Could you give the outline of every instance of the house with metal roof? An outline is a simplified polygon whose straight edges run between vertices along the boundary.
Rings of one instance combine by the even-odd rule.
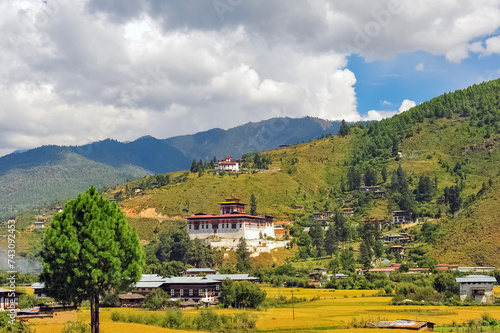
[[[402,320],[401,319],[394,321],[381,321],[377,322],[367,323],[366,328],[376,328],[399,329],[414,330],[421,331],[427,331],[425,330],[433,331],[435,323],[430,322],[422,321]]]
[[[460,277],[456,278],[456,282],[460,284],[460,289],[459,293],[461,301],[468,299],[472,300],[479,303],[493,303],[494,299],[494,284],[497,282],[495,278],[491,276],[481,275],[469,275],[465,277]]]

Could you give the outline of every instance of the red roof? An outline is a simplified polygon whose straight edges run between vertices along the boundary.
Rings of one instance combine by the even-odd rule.
[[[389,268],[385,268],[375,269],[370,269],[367,271],[372,272],[392,272],[397,270],[397,268],[393,267]]]
[[[257,216],[246,214],[241,213],[239,214],[234,214],[214,215],[210,214],[202,215],[192,215],[184,218],[187,219],[221,219],[235,217],[240,217],[256,219],[265,219],[265,216]]]

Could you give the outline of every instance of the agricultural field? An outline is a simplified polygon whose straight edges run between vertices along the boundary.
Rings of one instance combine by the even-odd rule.
[[[478,319],[486,313],[495,318],[500,318],[500,306],[457,307],[435,306],[397,306],[389,305],[391,298],[376,296],[377,291],[371,290],[334,290],[293,288],[294,297],[307,299],[307,301],[294,304],[293,310],[291,305],[284,308],[273,308],[257,310],[250,310],[218,309],[216,313],[229,315],[242,311],[254,313],[257,318],[256,326],[258,332],[280,333],[285,332],[311,332],[319,330],[326,333],[331,332],[346,332],[359,333],[370,332],[374,333],[388,330],[356,328],[369,321],[405,319],[435,322],[439,326],[450,326],[454,324],[461,324],[470,319]],[[120,333],[138,331],[145,333],[175,332],[180,333],[187,331],[166,329],[137,324],[111,322],[111,312],[116,311],[124,313],[147,313],[151,312],[139,309],[118,308],[116,309],[102,309],[100,314],[102,333]],[[33,324],[37,333],[56,333],[62,330],[64,323],[48,323],[38,322]],[[268,298],[275,298],[279,296],[291,297],[292,288],[281,288],[265,287]],[[90,314],[88,308],[84,308],[78,311],[77,319],[81,321],[90,322]],[[183,311],[185,316],[194,316],[198,310]]]

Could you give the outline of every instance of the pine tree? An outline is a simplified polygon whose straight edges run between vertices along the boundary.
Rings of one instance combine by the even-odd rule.
[[[331,224],[329,228],[327,230],[325,234],[324,246],[325,250],[328,255],[332,255],[336,252],[338,247],[338,243],[333,224]]]
[[[388,176],[387,171],[387,167],[384,165],[381,172],[381,174],[384,184],[387,180]]]
[[[198,164],[196,160],[197,159],[193,159],[192,164],[190,170],[191,174],[192,173],[198,172]]]
[[[310,229],[309,234],[312,240],[312,245],[313,245],[315,249],[316,257],[320,257],[324,245],[324,241],[323,230],[319,223],[315,223]]]
[[[248,272],[250,269],[250,252],[247,248],[247,244],[245,238],[241,237],[237,246],[236,252],[237,256],[237,263],[236,268],[241,272]]]
[[[94,186],[65,204],[62,214],[55,214],[51,227],[47,231],[43,244],[42,256],[43,270],[41,281],[45,283],[48,294],[60,302],[80,304],[84,300],[89,300],[91,305],[91,327],[92,333],[99,333],[99,297],[109,290],[114,289],[118,291],[125,290],[140,279],[142,268],[144,264],[144,254],[135,229],[129,225],[124,214],[117,205],[102,197]]]
[[[342,137],[345,137],[349,132],[349,128],[344,119],[343,119],[340,126],[338,134]]]
[[[251,196],[250,211],[250,215],[257,215],[257,207],[256,198],[254,194],[252,192]]]

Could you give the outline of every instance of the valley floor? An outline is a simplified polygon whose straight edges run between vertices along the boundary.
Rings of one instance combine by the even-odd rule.
[[[486,312],[493,318],[500,318],[500,306],[457,307],[435,306],[397,306],[389,305],[391,298],[373,296],[378,291],[370,290],[343,290],[309,289],[294,288],[294,297],[301,298],[305,297],[308,301],[294,304],[295,320],[293,320],[292,307],[280,308],[275,308],[259,311],[254,310],[248,311],[257,315],[257,331],[273,333],[296,332],[311,332],[315,331],[330,332],[374,333],[388,330],[376,329],[354,328],[365,322],[385,320],[407,319],[433,322],[438,326],[452,326],[463,323],[471,319],[480,319]],[[127,323],[120,323],[111,321],[111,312],[116,311],[128,313],[146,312],[145,310],[125,308],[102,308],[101,313],[101,332],[106,333],[122,333],[139,331],[143,333],[166,333],[170,332],[183,333],[188,331],[165,329],[158,327]],[[41,321],[33,324],[37,333],[60,333],[65,323],[45,323]],[[280,295],[291,298],[291,288],[276,288],[266,287],[267,295],[272,298]],[[77,316],[80,321],[90,322],[90,314],[88,309],[82,307]],[[225,309],[215,311],[222,314],[233,314],[241,310],[233,310]],[[195,310],[184,311],[184,316],[193,316],[197,314]],[[309,301],[310,299],[319,297],[319,300]],[[498,286],[496,291],[500,292]]]

